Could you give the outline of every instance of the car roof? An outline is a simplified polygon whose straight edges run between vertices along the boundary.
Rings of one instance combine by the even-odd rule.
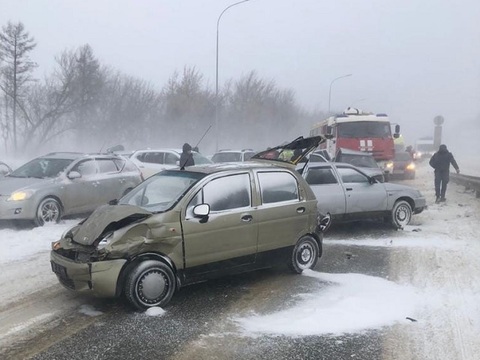
[[[226,171],[243,170],[257,169],[276,170],[292,170],[292,168],[287,165],[286,166],[282,166],[277,163],[271,163],[251,161],[247,161],[239,163],[217,163],[202,165],[197,165],[186,167],[185,170],[173,169],[164,171],[184,171],[201,173],[208,174],[222,172]]]
[[[40,158],[63,159],[75,160],[80,158],[93,157],[118,158],[126,159],[120,155],[113,153],[107,153],[109,154],[101,153],[92,153],[70,152],[55,152],[53,153],[49,153],[43,156],[38,157]]]
[[[69,159],[74,160],[76,159],[87,155],[86,153],[76,152],[53,152],[39,157],[45,158],[62,159]]]
[[[216,152],[216,154],[219,153],[229,153],[227,152],[236,153],[252,152],[256,152],[252,149],[240,149],[242,150],[236,149],[220,149],[220,150]]]

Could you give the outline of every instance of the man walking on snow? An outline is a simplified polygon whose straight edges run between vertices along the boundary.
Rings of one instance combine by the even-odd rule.
[[[446,145],[443,144],[439,146],[439,150],[432,156],[429,162],[430,166],[436,170],[434,170],[435,178],[434,183],[435,185],[436,203],[442,202],[446,201],[445,195],[449,178],[450,164],[454,167],[458,175],[460,171],[456,161],[455,160],[452,153],[449,152]]]

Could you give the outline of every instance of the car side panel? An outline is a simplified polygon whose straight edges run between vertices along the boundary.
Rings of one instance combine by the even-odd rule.
[[[334,184],[310,185],[317,199],[318,203],[318,209],[320,213],[325,214],[329,213],[335,216],[343,216],[346,211],[346,199],[345,190],[343,184],[338,183]]]
[[[186,268],[191,268],[213,263],[217,265],[224,261],[224,266],[231,267],[254,262],[257,249],[257,236],[258,226],[256,221],[255,210],[251,208],[249,209],[236,209],[209,215],[208,220],[204,221],[197,218],[186,219],[183,223],[183,230],[185,245]],[[216,265],[204,267],[205,272],[214,270]],[[253,221],[247,222],[241,219],[247,217],[252,217]]]

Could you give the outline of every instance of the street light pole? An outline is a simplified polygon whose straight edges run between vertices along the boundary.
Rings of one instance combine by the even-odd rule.
[[[219,101],[218,97],[219,87],[219,75],[218,77],[219,68],[218,63],[219,65],[219,26],[222,15],[229,9],[234,6],[244,3],[251,0],[243,0],[230,5],[223,10],[220,14],[217,20],[216,44],[216,65],[215,98],[215,120],[216,142],[216,151],[220,150],[219,149],[219,124],[218,113]]]
[[[328,115],[330,115],[330,111],[331,107],[330,108],[331,102],[331,92],[333,83],[338,80],[342,78],[348,77],[352,76],[352,74],[348,74],[336,78],[331,81],[329,91],[328,111]]]

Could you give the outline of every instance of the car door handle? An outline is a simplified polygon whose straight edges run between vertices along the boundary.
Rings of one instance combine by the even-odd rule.
[[[297,213],[301,213],[300,214],[305,212],[306,208],[305,210],[305,207],[300,207],[296,209]]]
[[[346,191],[351,191],[354,189],[352,188],[346,188]]]
[[[244,222],[249,222],[253,220],[253,216],[251,215],[245,215],[241,217],[241,220]]]

